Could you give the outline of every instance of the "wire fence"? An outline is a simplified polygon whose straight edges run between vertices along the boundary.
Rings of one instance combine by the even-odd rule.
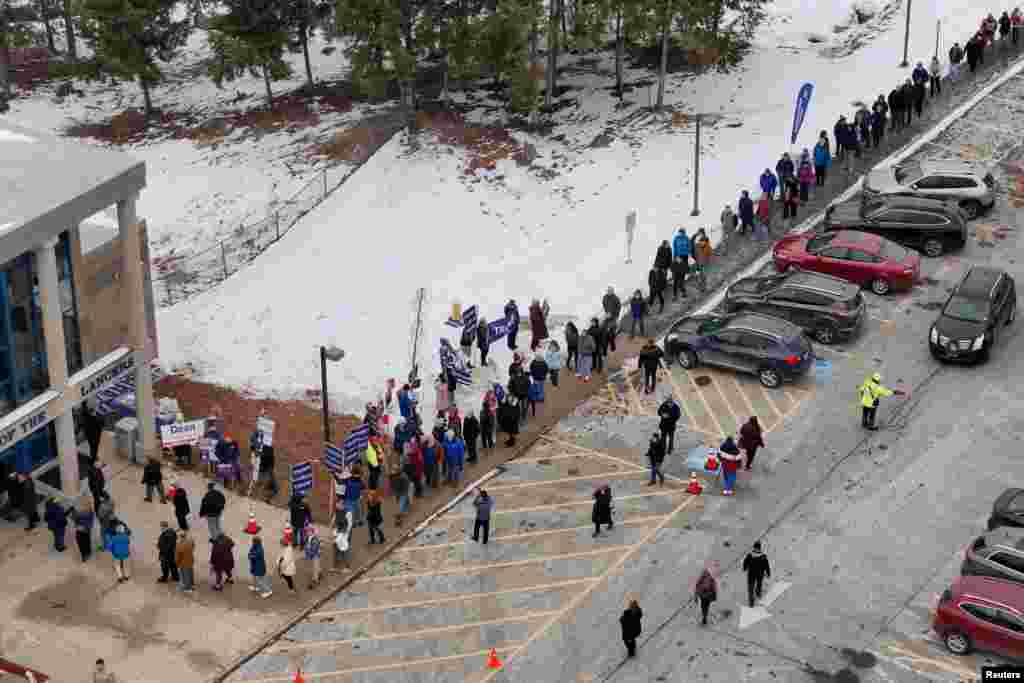
[[[216,243],[200,252],[181,256],[166,256],[153,259],[154,294],[161,307],[170,306],[199,294],[222,282],[251,262],[290,231],[302,218],[340,187],[399,130],[395,128],[382,138],[381,142],[361,155],[360,163],[328,166],[323,168],[290,198],[276,202],[273,211],[254,223],[240,225]]]

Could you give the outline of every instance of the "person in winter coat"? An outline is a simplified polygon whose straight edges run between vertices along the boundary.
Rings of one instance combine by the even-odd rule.
[[[995,34],[998,27],[998,23],[993,14],[989,13],[982,23],[982,32],[985,42],[985,44],[990,45],[994,43]]]
[[[214,579],[213,591],[222,591],[225,583],[233,584],[234,557],[233,553],[234,541],[223,533],[213,542],[211,550],[210,565]]]
[[[784,186],[788,178],[794,177],[796,169],[793,161],[788,153],[783,153],[783,154],[777,163],[775,169],[780,184]]]
[[[663,311],[665,303],[664,292],[667,287],[667,277],[666,270],[654,266],[649,272],[648,279],[649,290],[650,292],[648,303],[649,307],[653,307],[656,297],[660,303],[659,312]]]
[[[413,495],[417,498],[422,497],[423,493],[423,487],[421,474],[424,469],[419,439],[414,436],[405,443],[400,459],[400,464],[406,476],[413,486]]]
[[[682,415],[680,406],[672,395],[668,395],[659,407],[657,414],[660,419],[659,428],[662,440],[666,447],[666,452],[670,454],[674,451],[674,438],[677,425]]]
[[[702,618],[702,625],[707,625],[708,612],[712,603],[717,600],[717,582],[712,575],[709,569],[704,569],[697,581],[695,589],[695,600],[699,602]]]
[[[648,309],[648,304],[644,299],[640,290],[636,290],[630,300],[631,327],[630,336],[630,340],[635,337],[637,327],[639,326],[641,335],[645,335],[645,320]]]
[[[758,220],[758,224],[756,234],[759,239],[763,236],[766,237],[771,228],[772,202],[768,194],[762,194],[758,201],[756,211]]]
[[[460,334],[460,339],[459,343],[461,352],[465,359],[468,368],[473,368],[473,358],[472,349],[475,339],[475,330],[470,328],[464,327]],[[398,396],[399,400],[400,414],[402,407],[402,391],[400,391]],[[403,417],[409,418],[412,416],[402,414]]]
[[[529,315],[532,339],[531,337],[530,351],[535,351],[539,346],[542,339],[546,339],[548,336],[545,317],[539,301],[535,298],[531,304],[529,310]]]
[[[318,586],[320,582],[322,573],[321,559],[322,555],[322,544],[317,530],[314,525],[308,524],[304,534],[307,540],[305,550],[305,558],[310,565],[311,569],[310,581],[307,588],[311,590]],[[351,513],[343,512],[341,516],[347,525],[349,536],[353,527]]]
[[[147,462],[143,469],[142,483],[145,488],[144,502],[152,502],[154,490],[158,492],[160,496],[161,503],[167,502],[163,484],[163,480],[161,464],[156,458],[150,458]]]
[[[766,168],[759,178],[759,184],[762,192],[768,195],[770,199],[774,197],[775,190],[778,186],[779,181],[770,169]]]
[[[367,521],[370,544],[378,543],[383,544],[386,540],[381,529],[384,520],[381,509],[382,500],[378,491],[370,491],[367,498]]]
[[[673,261],[671,268],[673,287],[673,301],[676,301],[680,293],[684,299],[687,297],[686,284],[686,279],[689,269],[687,259],[683,257],[676,257]]]
[[[131,572],[130,569],[130,539],[131,533],[124,524],[119,524],[110,539],[110,550],[114,563],[115,571],[119,582],[124,582],[129,580]]]
[[[800,166],[798,172],[799,190],[801,202],[807,202],[809,198],[809,187],[814,183],[815,175],[810,159],[809,151],[805,150],[804,150],[807,155],[807,158],[801,160]]]
[[[48,528],[52,532],[54,539],[54,549],[58,552],[64,552],[66,548],[65,544],[68,512],[62,507],[55,497],[49,497],[46,502],[44,512],[44,519]]]
[[[508,370],[508,374],[510,379],[525,372],[523,365],[524,359],[522,355],[518,353],[514,353],[513,358]]]
[[[477,440],[481,432],[481,425],[472,408],[468,412],[463,424],[463,437],[465,442],[467,453],[466,461],[472,464],[476,463],[478,459]]]
[[[641,349],[639,353],[639,363],[644,372],[644,393],[650,394],[655,392],[657,380],[657,371],[661,364],[661,360],[663,356],[662,350],[655,344],[654,340],[649,338],[646,343]]]
[[[895,88],[888,94],[888,105],[890,113],[890,129],[895,132],[901,128],[904,121],[902,92],[900,88]]]
[[[886,123],[884,114],[878,110],[874,110],[870,116],[870,126],[873,146],[877,148],[881,143],[884,136],[885,124]]]
[[[976,35],[967,42],[965,50],[965,54],[968,64],[970,72],[974,73],[979,63],[983,63],[983,52],[984,48],[982,40]]]
[[[904,114],[904,121],[906,126],[910,125],[912,121],[912,116],[916,100],[915,89],[911,79],[906,79],[901,88],[904,106],[903,110]]]
[[[22,494],[22,513],[27,517],[27,531],[34,530],[40,519],[38,512],[38,504],[35,483],[30,474],[20,473],[17,476]]]
[[[520,316],[517,304],[514,299],[510,299],[504,309],[505,318],[508,322],[508,331],[507,335],[508,348],[511,350],[516,350],[516,337],[520,322]]]
[[[620,624],[622,632],[622,638],[627,650],[627,657],[636,657],[637,640],[642,632],[642,619],[643,613],[636,600],[632,600],[624,611],[620,618]]]
[[[870,113],[862,103],[855,115],[854,121],[854,125],[856,129],[855,133],[859,142],[866,148],[870,146],[871,141],[870,136]]]
[[[226,500],[223,494],[217,490],[215,482],[208,482],[208,493],[202,498],[199,516],[207,518],[211,543],[223,533],[221,523],[221,518],[226,504]]]
[[[180,580],[178,589],[185,593],[190,593],[194,592],[194,557],[195,543],[186,529],[179,530],[178,539],[175,548],[175,564],[178,570]]]
[[[303,532],[306,526],[307,522],[311,517],[311,511],[302,493],[294,493],[289,503],[289,519],[293,532],[292,542],[295,547],[300,547],[304,545]]]
[[[446,434],[446,439],[444,445],[448,476],[448,483],[453,486],[458,485],[462,478],[462,471],[464,466],[465,448],[465,443],[454,431],[450,430]]]
[[[1019,7],[1016,7],[1011,14],[1011,37],[1014,47],[1018,44],[1020,33],[1024,25],[1024,18]]]
[[[391,491],[396,500],[398,511],[395,518],[396,526],[401,526],[405,515],[408,511],[409,507],[409,494],[410,482],[399,464],[395,462],[392,466],[389,476],[389,483]]]
[[[690,240],[684,227],[680,227],[673,238],[672,247],[672,254],[673,258],[680,257],[687,259],[691,256],[690,251]]]
[[[783,218],[796,218],[797,210],[800,200],[800,195],[799,184],[790,178],[786,180],[784,193]]]
[[[817,186],[824,186],[828,169],[831,164],[831,155],[829,150],[828,139],[824,131],[815,146],[813,153],[815,176]]]
[[[96,516],[102,541],[98,546],[98,550],[103,550],[107,549],[107,537],[115,527],[115,505],[113,499],[109,496],[101,502],[100,506],[96,511]]]
[[[593,337],[596,343],[596,349],[593,357],[594,363],[594,372],[602,372],[604,367],[604,358],[607,352],[608,344],[604,334],[604,330],[602,326],[596,318],[592,318],[590,326],[586,332]]]
[[[483,531],[483,539],[482,544],[487,545],[489,538],[490,519],[494,505],[493,500],[488,494],[485,489],[477,489],[477,495],[473,501],[473,505],[476,510],[472,540],[479,543],[480,532]]]
[[[958,80],[960,71],[960,66],[965,56],[963,47],[957,41],[950,49],[948,54],[950,62],[950,79],[954,82]]]
[[[258,536],[254,536],[248,554],[249,565],[250,573],[253,578],[253,583],[250,587],[250,590],[254,591],[262,598],[269,598],[272,594],[272,587],[271,578],[267,570],[267,563],[262,539]]]
[[[934,97],[941,94],[941,64],[936,56],[932,57],[929,67],[929,96]]]
[[[753,231],[754,216],[754,206],[747,190],[742,190],[740,198],[738,202],[738,209],[740,224],[738,231],[741,234],[745,234],[748,230]]]
[[[379,437],[374,437],[368,440],[364,456],[366,461],[369,472],[368,477],[368,489],[378,489],[383,468],[383,451],[379,450],[379,446],[374,440]]]
[[[490,401],[486,397],[482,403],[480,413],[480,428],[481,444],[482,450],[487,451],[492,450],[495,444],[494,440],[495,436],[496,419],[495,410]],[[494,394],[488,392],[492,399]]]
[[[594,501],[592,513],[592,520],[595,526],[593,537],[597,537],[600,532],[600,528],[602,524],[607,524],[609,532],[614,526],[612,516],[612,494],[610,486],[604,485],[597,489],[593,495]]]
[[[616,352],[616,339],[619,332],[618,319],[619,318],[606,314],[600,326],[602,346],[600,350],[602,358],[606,358],[610,352]]]
[[[437,442],[433,434],[428,434],[422,440],[420,450],[420,457],[422,464],[424,486],[429,489],[437,488],[438,464],[439,455]],[[360,518],[356,518],[356,526],[360,526]]]
[[[742,570],[747,574],[748,600],[750,608],[754,607],[755,599],[761,599],[764,578],[770,577],[771,573],[768,559],[762,551],[762,543],[758,541],[753,544],[752,549],[746,556],[742,563]]]
[[[723,209],[720,215],[720,224],[723,235],[729,235],[739,226],[740,220],[736,213],[733,210],[730,205],[726,204]]]
[[[294,594],[296,591],[294,584],[294,579],[296,572],[296,564],[294,550],[293,546],[282,539],[280,552],[277,562],[277,573],[281,576],[288,586],[289,590]]]
[[[565,363],[565,367],[574,371],[577,369],[579,360],[578,350],[579,348],[579,332],[574,322],[570,321],[566,325],[565,336],[567,351],[567,355]]]
[[[665,448],[665,444],[660,434],[656,433],[651,436],[646,456],[649,462],[651,474],[650,480],[648,486],[654,486],[659,480],[661,485],[664,485],[665,477],[661,470],[666,455]]]
[[[556,341],[551,340],[548,344],[543,356],[544,363],[546,364],[553,387],[558,387],[559,376],[559,372],[562,367],[562,355]],[[610,335],[609,339],[614,340],[614,335]],[[609,320],[614,320],[610,316]]]
[[[547,376],[547,364],[537,355],[531,364],[530,385],[528,392],[528,401],[531,413],[535,418],[537,404],[544,402],[544,388]],[[538,358],[544,367],[534,366]],[[543,379],[537,379],[541,372],[543,370]]]
[[[94,510],[98,510],[102,500],[108,496],[105,490],[106,484],[101,462],[96,458],[88,470],[87,476],[88,478],[88,486],[93,499]]]
[[[508,397],[506,401],[501,402],[498,407],[497,418],[502,431],[507,434],[507,438],[505,442],[505,447],[511,447],[515,445],[515,439],[519,430],[519,408],[514,397]]]
[[[926,87],[925,82],[917,82],[912,85],[914,104],[914,109],[919,119],[923,117],[923,108],[926,97]]]
[[[923,64],[923,62],[919,61],[913,70],[911,76],[912,83],[915,85],[928,83],[929,75],[928,71]]]
[[[95,516],[90,503],[84,503],[82,508],[75,511],[74,513],[75,535],[82,562],[86,562],[91,557],[92,551],[92,537],[95,520]]]
[[[487,355],[489,351],[490,342],[488,325],[486,320],[481,318],[478,324],[476,332],[476,344],[480,352],[480,366],[484,368],[487,364]]]
[[[657,250],[653,265],[653,268],[659,270],[667,271],[670,266],[673,255],[672,249],[668,241],[669,240],[663,240]]]
[[[589,382],[593,371],[594,357],[598,353],[597,341],[589,328],[588,331],[582,335],[580,343],[580,352],[579,361],[577,367],[577,377],[581,378],[584,382]]]
[[[609,286],[602,300],[602,308],[605,313],[617,319],[621,316],[622,302],[615,292],[613,287]]]
[[[517,400],[520,406],[520,423],[525,425],[527,417],[530,381],[528,376],[524,373],[519,373],[509,381],[509,391]]]
[[[175,558],[177,543],[177,534],[165,520],[160,523],[161,531],[157,540],[158,558],[161,570],[161,576],[157,583],[167,583],[170,579],[177,583],[181,580]]]
[[[764,447],[763,434],[756,416],[752,416],[740,429],[738,447],[746,452],[746,460],[745,469],[749,471],[752,467],[753,462],[758,448]]]
[[[723,490],[723,495],[728,496],[734,495],[735,484],[738,468],[741,461],[740,453],[739,449],[735,443],[732,435],[728,435],[719,448],[722,464]]]

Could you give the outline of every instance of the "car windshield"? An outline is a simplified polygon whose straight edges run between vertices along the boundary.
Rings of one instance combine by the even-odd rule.
[[[896,262],[901,262],[906,258],[909,253],[907,249],[891,241],[883,241],[881,247],[880,254],[884,259]]]
[[[949,300],[943,312],[945,316],[963,321],[977,323],[983,323],[987,321],[988,317],[988,307],[987,303],[976,299],[969,299],[964,297],[954,296]]]
[[[897,182],[903,185],[912,183],[919,179],[924,175],[920,166],[916,164],[911,164],[897,167],[894,172],[894,176]]]

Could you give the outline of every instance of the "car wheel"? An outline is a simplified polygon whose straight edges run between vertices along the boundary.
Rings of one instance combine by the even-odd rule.
[[[923,245],[923,251],[926,256],[934,258],[942,255],[944,249],[944,245],[942,241],[936,238],[928,238]]]
[[[966,655],[970,653],[973,647],[970,638],[965,634],[959,631],[950,631],[943,636],[943,641],[949,651],[954,654],[960,656]]]
[[[836,332],[832,325],[826,324],[815,329],[813,335],[816,340],[822,344],[826,345],[830,345],[834,343],[836,338]]]
[[[765,367],[758,371],[759,382],[767,388],[778,388],[782,383],[782,378],[778,370],[770,367]]]
[[[687,370],[694,369],[697,365],[697,358],[695,353],[688,349],[681,349],[677,355],[677,363],[683,368]]]
[[[982,213],[982,208],[979,202],[972,200],[961,202],[961,208],[965,211],[967,219],[970,220],[976,219]]]
[[[876,294],[881,296],[887,294],[890,290],[890,286],[887,280],[883,278],[875,278],[870,284],[871,290]]]

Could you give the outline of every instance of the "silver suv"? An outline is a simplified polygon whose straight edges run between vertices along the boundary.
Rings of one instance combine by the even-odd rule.
[[[993,175],[975,164],[952,160],[916,162],[874,169],[865,178],[863,189],[865,199],[885,195],[906,195],[945,200],[956,200],[968,219],[977,218],[983,211],[992,207],[995,201],[995,181]]]
[[[965,551],[961,569],[961,575],[988,576],[1012,581],[1024,584],[1024,529],[1008,528],[1001,528],[978,537]]]

